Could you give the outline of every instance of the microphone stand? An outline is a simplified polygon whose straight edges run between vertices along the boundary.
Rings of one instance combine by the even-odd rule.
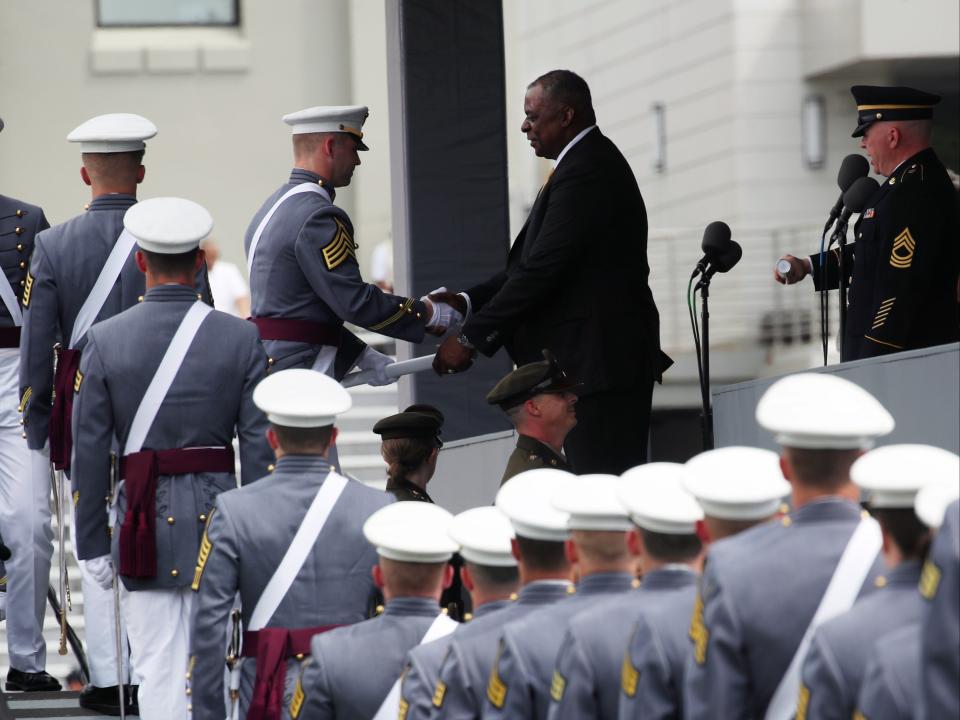
[[[847,303],[848,281],[844,260],[844,255],[849,217],[841,216],[831,238],[830,244],[837,243],[838,251],[839,293],[839,326],[838,345],[840,350],[841,362],[843,359],[843,354],[847,316]]]
[[[713,417],[710,390],[709,334],[709,290],[712,273],[708,271],[701,276],[693,291],[700,290],[701,296],[701,374],[700,378],[702,407],[702,438],[704,451],[714,449]]]

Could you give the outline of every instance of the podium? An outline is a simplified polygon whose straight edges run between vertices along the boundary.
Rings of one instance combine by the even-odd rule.
[[[960,342],[812,369],[808,372],[829,373],[855,383],[874,395],[894,417],[896,425],[892,433],[878,440],[878,445],[919,443],[936,446],[960,454]],[[716,388],[713,395],[715,447],[742,445],[778,450],[772,434],[759,427],[755,419],[756,406],[766,389],[782,376],[750,381]]]

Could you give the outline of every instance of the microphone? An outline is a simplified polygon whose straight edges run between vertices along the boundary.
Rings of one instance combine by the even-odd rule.
[[[707,266],[729,250],[731,243],[731,232],[729,226],[721,221],[713,221],[705,229],[701,246],[704,255],[698,262],[692,274],[691,279],[706,270]]]
[[[709,267],[704,273],[700,283],[710,280],[714,274],[727,272],[731,269],[739,262],[742,257],[742,248],[737,242],[730,240],[727,247],[722,253],[712,260]]]
[[[855,181],[842,197],[844,208],[839,218],[841,225],[845,226],[852,213],[861,213],[866,210],[872,197],[879,187],[879,183],[875,179],[868,177],[861,177]]]
[[[825,229],[832,225],[842,211],[844,204],[844,193],[859,179],[866,177],[869,171],[869,162],[862,155],[852,154],[845,157],[838,172],[837,183],[841,191],[837,201],[830,211],[829,218],[826,224]]]

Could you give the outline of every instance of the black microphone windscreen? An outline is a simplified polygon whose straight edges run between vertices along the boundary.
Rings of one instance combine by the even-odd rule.
[[[849,189],[843,195],[843,202],[846,209],[850,213],[862,213],[867,207],[870,200],[879,187],[878,183],[875,179],[868,177],[861,177],[853,183]]]
[[[701,247],[703,252],[708,255],[712,256],[726,249],[730,241],[731,235],[731,231],[728,225],[721,221],[714,221],[707,225],[704,231]]]
[[[869,163],[866,158],[858,154],[852,154],[845,157],[842,162],[838,174],[837,183],[842,192],[846,192],[853,184],[857,179],[867,176],[869,169]]]
[[[731,240],[721,255],[714,260],[712,264],[717,272],[724,273],[728,271],[736,265],[742,257],[742,247],[736,242]]]

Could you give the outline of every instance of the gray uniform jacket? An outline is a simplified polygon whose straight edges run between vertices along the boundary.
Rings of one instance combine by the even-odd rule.
[[[405,720],[428,720],[431,716],[435,704],[442,704],[445,691],[444,686],[437,687],[440,669],[455,635],[474,622],[495,614],[511,605],[510,600],[501,600],[486,603],[476,609],[474,617],[469,623],[459,626],[456,631],[437,640],[415,647],[408,653],[401,688],[401,695],[406,713]]]
[[[585,720],[592,718],[603,720],[615,718],[617,714],[622,671],[629,629],[646,613],[669,605],[694,591],[697,576],[690,569],[671,569],[654,570],[645,576],[638,590],[617,596],[577,614],[569,622],[555,662],[548,715],[549,720]]]
[[[849,720],[856,706],[856,702],[871,644],[883,635],[906,625],[919,622],[922,610],[922,601],[916,587],[920,576],[920,561],[903,562],[886,575],[877,578],[878,589],[860,600],[847,612],[823,624],[815,632],[802,667],[800,696],[807,709],[806,717],[810,720],[821,719]]]
[[[683,712],[682,693],[685,668],[691,649],[689,633],[690,621],[696,596],[696,582],[672,594],[672,602],[642,614],[631,633],[620,676],[621,691],[619,695],[618,717],[622,720],[648,719],[655,720],[680,719]]]
[[[220,494],[207,528],[192,587],[197,593],[191,634],[193,662],[191,682],[194,720],[223,720],[223,670],[230,615],[236,594],[239,590],[243,622],[247,623],[264,589],[286,553],[308,509],[331,469],[324,457],[308,455],[286,455],[277,461],[274,473],[250,485]],[[393,501],[391,496],[350,480],[334,506],[310,554],[266,627],[297,628],[356,623],[366,619],[375,591],[370,572],[377,559],[375,549],[362,537],[362,524],[373,512]],[[243,660],[240,705],[245,709],[251,697],[256,665],[254,657]],[[299,673],[299,664],[291,659],[287,669],[286,707]]]
[[[925,704],[925,718],[960,717],[960,501],[954,501],[947,509],[940,529],[935,537],[920,585],[921,592],[926,601],[922,621],[922,697]]]
[[[40,207],[0,194],[0,266],[7,281],[11,286],[16,296],[22,301],[26,286],[27,270],[34,247],[36,234],[49,227],[49,223]],[[11,327],[15,324],[4,304],[0,301],[0,327]]]
[[[873,645],[865,670],[857,701],[857,709],[853,716],[854,720],[911,720],[922,716],[917,713],[921,690],[921,645],[919,624],[913,624],[894,631],[884,636]],[[937,720],[946,720],[957,715],[939,715]]]
[[[304,320],[340,328],[345,321],[395,338],[417,342],[423,339],[427,317],[425,304],[415,299],[391,295],[362,280],[357,260],[352,223],[346,213],[320,194],[306,191],[289,198],[280,206],[264,229],[257,246],[250,275],[252,313],[254,317]],[[311,367],[322,346],[298,342],[269,340],[264,343],[273,368]],[[262,219],[280,197],[298,184],[321,182],[320,176],[302,169],[293,169],[288,181],[267,199],[252,219],[245,238],[245,249],[248,254],[253,236]],[[336,360],[335,376],[339,378],[351,368],[365,345],[349,333],[343,332]],[[336,195],[332,186],[321,183],[333,199]]]
[[[135,414],[181,320],[199,297],[193,288],[180,285],[161,285],[146,292],[144,302],[90,328],[74,389],[72,483],[75,494],[79,558],[88,559],[108,554],[112,548],[104,499],[110,494],[110,450],[124,447]],[[239,436],[242,482],[246,484],[263,475],[274,456],[265,438],[266,418],[253,402],[252,392],[265,373],[265,358],[253,325],[214,309],[203,321],[146,436],[142,449],[159,450],[230,445],[235,433]],[[122,579],[129,590],[170,588],[190,585],[204,525],[217,494],[237,486],[234,473],[201,473],[158,477],[156,492],[156,530],[157,574],[154,579]],[[126,510],[126,493],[121,487],[116,521],[119,528]],[[113,533],[114,562],[116,568],[119,530]]]
[[[53,364],[52,349],[57,342],[68,345],[78,312],[87,298],[123,228],[123,215],[137,200],[131,195],[115,194],[98,197],[91,202],[86,212],[44,232],[37,238],[28,276],[31,291],[24,308],[24,324],[21,343],[20,392],[28,400],[24,405],[24,423],[29,446],[33,449],[43,448],[47,441],[53,383]],[[137,304],[138,298],[144,294],[145,278],[134,262],[133,250],[97,318],[103,320]],[[77,349],[84,347],[85,339],[80,339]]]
[[[574,615],[609,598],[613,595],[626,593],[631,589],[633,579],[628,573],[599,573],[584,577],[577,586],[577,592],[564,601],[505,625],[501,636],[498,653],[490,672],[482,718],[503,718],[511,720],[526,718],[544,720],[547,716],[551,694],[557,690],[553,675],[554,665],[563,637],[560,631]]]
[[[435,706],[432,718],[448,720],[476,720],[480,718],[485,700],[489,675],[496,656],[500,631],[505,624],[535,612],[544,607],[568,598],[573,587],[570,583],[555,581],[535,581],[522,588],[516,601],[493,615],[475,619],[451,635],[450,649],[441,666],[437,686],[442,688],[442,693],[438,696],[439,706]]]
[[[311,657],[304,665],[300,683],[304,697],[301,711],[293,716],[311,720],[371,720],[402,671],[407,653],[419,643],[440,612],[439,603],[427,598],[404,597],[390,600],[381,616],[344,628],[340,628],[314,637],[311,643]]]
[[[684,679],[684,713],[689,720],[721,717],[727,720],[762,717],[791,660],[817,608],[842,553],[862,517],[859,505],[836,497],[825,497],[806,504],[782,519],[765,523],[713,544],[709,551],[691,624],[694,647]],[[863,587],[869,589],[882,569],[879,556]]]

